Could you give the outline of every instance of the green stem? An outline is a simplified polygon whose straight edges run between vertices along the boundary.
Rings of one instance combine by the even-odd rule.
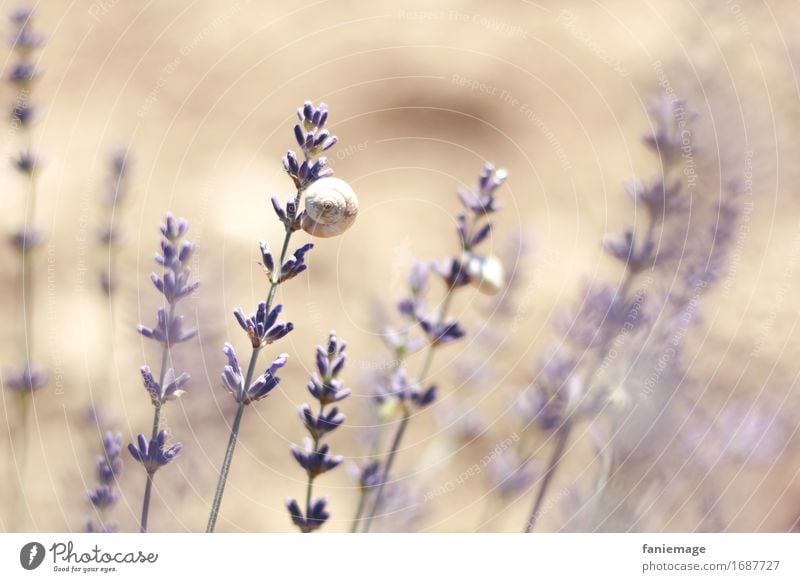
[[[33,302],[35,279],[35,273],[32,264],[33,251],[26,249],[21,252],[21,259],[23,294],[24,340],[23,344],[25,351],[24,356],[26,363],[26,367],[30,368],[33,364],[33,319],[34,315]],[[34,225],[37,187],[35,173],[31,173],[29,177],[27,210],[23,229],[26,239],[35,229]]]
[[[557,441],[545,475],[541,483],[528,520],[524,529],[524,533],[530,533],[535,526],[541,506],[546,496],[549,487],[558,468],[571,432],[571,420],[568,416],[556,434]],[[609,344],[616,338],[611,338],[599,347],[597,356],[584,377],[583,386],[590,388],[599,369],[609,350]],[[624,302],[628,295],[636,274],[627,269],[626,275],[620,287],[619,294]],[[657,220],[651,215],[644,236],[644,245],[652,244],[652,239],[655,232]]]
[[[28,410],[31,397],[30,392],[23,391],[19,393],[18,420],[10,435],[9,450],[9,470],[13,472],[12,480],[14,489],[12,500],[12,506],[9,512],[11,516],[9,526],[9,531],[23,531],[23,524],[25,503],[23,502],[24,492],[24,475],[25,471],[28,434]]]
[[[225,487],[238,438],[239,430],[245,406],[243,393],[242,398],[243,402],[239,403],[226,450],[211,509],[207,526],[206,533],[213,533],[220,509]],[[268,314],[271,310],[277,289],[280,282],[282,264],[285,260],[292,234],[291,224],[286,224],[285,229],[285,234],[280,255],[271,278],[266,301],[266,310]],[[246,391],[251,384],[261,347],[257,347],[252,350],[248,369],[242,389]],[[298,189],[295,201],[298,208],[301,196],[303,191]]]
[[[154,474],[149,472],[147,474],[140,525],[140,533],[147,533],[147,528],[151,497],[154,480]],[[154,402],[154,411],[151,434],[151,442],[155,440],[158,434],[160,423],[163,401],[161,400],[162,394],[160,394],[158,400]],[[159,386],[162,391],[166,375],[169,357],[170,344],[166,343],[162,347],[162,353],[159,377]],[[170,322],[174,319],[175,313],[175,305],[171,304],[169,310],[168,321]],[[167,342],[171,339],[167,338]]]
[[[309,474],[306,492],[306,516],[307,520],[311,512],[312,493],[314,477]],[[319,437],[315,436],[313,449],[315,453],[318,452],[320,441]],[[322,416],[324,412],[324,404],[320,403],[318,417]],[[323,383],[326,383],[330,381],[330,375],[323,378]],[[330,354],[328,359],[330,364],[331,361]]]
[[[360,521],[368,499],[373,488],[361,487],[359,494],[359,500],[355,514],[352,520],[350,533],[357,533],[358,529],[361,525]],[[377,427],[377,434],[372,445],[372,449],[368,457],[370,461],[375,460],[379,454],[383,438],[384,428],[383,424]],[[392,367],[392,371],[400,368],[406,356],[402,355],[397,357],[397,360]],[[406,341],[408,338],[408,330],[406,330]]]
[[[359,500],[355,515],[353,519],[351,528],[349,533],[357,533],[358,529],[361,524],[361,517],[365,508],[366,503],[368,495],[368,488],[362,487],[360,493]]]
[[[34,271],[32,263],[33,252],[24,246],[34,228],[37,187],[34,168],[28,176],[28,194],[26,202],[22,231],[24,240],[20,252],[20,276],[23,321],[19,332],[23,335],[20,342],[21,355],[24,363],[23,373],[33,374],[33,327]],[[22,529],[23,523],[24,494],[25,486],[25,471],[27,463],[28,437],[28,410],[31,393],[23,387],[20,399],[20,418],[16,430],[18,436],[9,443],[11,457],[16,462],[10,466],[16,471],[12,516],[11,521],[12,531],[18,526]],[[25,144],[23,151],[32,155],[32,133],[29,128],[25,128],[21,136]]]
[[[403,437],[410,420],[410,411],[408,406],[404,406],[403,416],[391,445],[390,451],[375,496],[372,508],[365,522],[364,529],[364,533],[368,533],[371,527],[374,518],[379,510],[383,492]]]
[[[238,405],[225,454],[209,519],[207,526],[206,533],[212,533],[215,527],[223,496],[226,483],[232,462],[233,456],[237,442],[241,423],[246,405],[245,395],[243,393],[241,401]],[[245,387],[249,386],[252,381],[260,348],[254,348],[251,354],[250,360],[244,383]]]
[[[154,474],[148,471],[146,481],[140,525],[140,533],[146,533],[148,526],[148,520],[151,496],[152,492]]]
[[[404,406],[403,416],[391,445],[388,457],[377,488],[372,508],[365,522],[364,533],[368,533],[375,516],[379,510],[385,485],[389,478],[391,469],[410,420],[410,410],[408,406]],[[423,363],[416,381],[419,386],[423,383],[430,370],[437,344],[432,341],[428,346]],[[452,303],[454,288],[450,286],[442,303],[438,319],[437,326],[443,324]]]

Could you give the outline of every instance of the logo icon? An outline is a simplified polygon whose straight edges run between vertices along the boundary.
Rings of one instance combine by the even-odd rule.
[[[37,542],[29,542],[23,546],[20,552],[20,562],[23,568],[27,570],[34,570],[42,564],[46,554],[44,546]]]

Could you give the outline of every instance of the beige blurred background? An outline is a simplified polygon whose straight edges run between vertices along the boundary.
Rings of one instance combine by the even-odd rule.
[[[157,296],[147,279],[158,242],[157,225],[167,209],[189,219],[200,250],[194,269],[202,288],[182,309],[201,329],[201,341],[179,346],[179,357],[194,378],[187,395],[166,407],[166,422],[185,450],[176,464],[159,473],[150,524],[153,531],[202,531],[234,406],[220,385],[223,341],[231,340],[243,354],[247,343],[230,313],[238,305],[251,311],[267,283],[257,264],[259,238],[278,245],[280,233],[267,199],[292,191],[279,159],[292,144],[293,110],[306,99],[328,102],[339,143],[329,156],[336,175],[350,181],[361,199],[360,219],[344,237],[317,241],[307,274],[281,288],[280,300],[297,328],[282,347],[293,357],[278,391],[248,411],[220,517],[220,531],[291,531],[282,500],[304,495],[304,477],[287,448],[304,435],[294,409],[308,398],[305,385],[315,346],[333,328],[350,344],[348,424],[330,439],[333,450],[353,459],[365,454],[369,371],[386,364],[376,335],[379,304],[392,309],[413,258],[445,258],[452,250],[456,187],[471,184],[485,159],[509,169],[510,178],[502,196],[507,205],[490,246],[498,253],[521,234],[531,246],[518,268],[524,280],[519,323],[500,357],[508,374],[487,380],[476,405],[487,419],[487,434],[465,445],[437,419],[449,397],[415,420],[397,467],[423,493],[450,480],[516,429],[508,399],[528,383],[537,354],[553,339],[552,315],[576,298],[580,280],[619,278],[617,267],[601,253],[601,237],[632,222],[632,208],[620,185],[626,178],[653,176],[656,162],[639,140],[649,127],[646,107],[659,93],[659,73],[700,112],[696,141],[716,180],[741,177],[752,162],[753,203],[730,276],[705,302],[706,319],[693,344],[699,391],[713,418],[734,403],[752,402],[780,413],[779,446],[765,457],[696,467],[650,503],[645,530],[698,529],[704,484],[714,483],[714,506],[726,530],[788,531],[800,515],[796,430],[800,243],[798,61],[797,3],[788,1],[572,2],[354,2],[129,2],[102,0],[39,3],[36,22],[50,36],[41,61],[46,71],[33,96],[43,109],[35,144],[47,161],[37,222],[47,233],[36,323],[40,359],[57,379],[36,396],[27,469],[25,530],[81,531],[89,511],[84,492],[92,483],[98,435],[86,418],[92,403],[126,440],[148,428],[152,412],[137,369],[158,356],[135,332],[136,323],[153,324]],[[130,198],[118,211],[126,233],[114,323],[95,282],[102,259],[94,242],[110,150],[129,144],[135,160]],[[482,475],[424,505],[416,530],[473,531],[479,527],[490,497]],[[347,531],[357,498],[348,470],[340,469],[318,479],[315,491],[332,496],[330,531]],[[3,249],[3,355],[2,365],[15,363],[18,314],[14,254]],[[114,513],[124,531],[135,530],[145,477],[126,454],[122,499]],[[22,220],[22,192],[11,171],[4,172],[0,219],[6,233]],[[456,395],[450,369],[461,355],[469,357],[470,342],[446,349],[433,366],[444,396]],[[518,531],[533,498],[532,491],[498,513],[489,530]],[[481,325],[479,296],[456,303],[468,329]],[[559,529],[568,501],[541,518],[544,529]],[[566,466],[583,467],[579,449]],[[3,397],[3,422],[9,423],[9,400]],[[10,503],[9,486],[3,485],[3,508]],[[709,451],[723,445],[709,438]]]

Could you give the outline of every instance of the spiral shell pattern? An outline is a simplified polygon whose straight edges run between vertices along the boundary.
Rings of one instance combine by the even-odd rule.
[[[338,178],[330,177],[317,180],[308,188],[305,198],[305,215],[302,225],[303,230],[315,237],[327,238],[339,235],[346,231],[355,221],[358,211],[358,200],[353,190],[348,183]]]

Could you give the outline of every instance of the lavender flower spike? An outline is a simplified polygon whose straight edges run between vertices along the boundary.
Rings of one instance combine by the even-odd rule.
[[[132,455],[146,468],[146,481],[140,531],[146,532],[153,478],[157,468],[166,464],[180,451],[180,445],[164,449],[165,431],[159,431],[162,406],[168,401],[177,399],[185,392],[184,387],[191,378],[185,373],[178,373],[168,365],[172,348],[195,337],[198,331],[194,329],[184,330],[184,318],[176,313],[179,302],[197,289],[199,284],[191,281],[190,260],[196,248],[193,242],[184,239],[189,227],[187,221],[168,213],[160,227],[162,238],[160,242],[161,253],[155,255],[155,262],[163,269],[161,274],[153,273],[150,278],[157,290],[162,294],[167,306],[158,309],[156,326],[152,328],[140,325],[136,328],[143,337],[158,343],[161,349],[161,364],[157,379],[148,366],[141,367],[143,382],[154,408],[151,436],[149,443],[143,435],[139,435],[138,446],[132,444],[128,447]]]
[[[326,496],[312,501],[305,516],[300,508],[299,504],[294,500],[287,500],[286,505],[293,523],[304,533],[310,533],[318,529],[329,519],[330,515],[326,509],[328,500]]]
[[[260,348],[279,340],[284,337],[294,329],[292,322],[284,323],[276,323],[277,318],[282,309],[281,305],[276,306],[268,315],[265,302],[260,302],[254,315],[247,316],[239,309],[234,310],[234,315],[240,326],[247,334],[253,348]]]
[[[471,191],[460,189],[457,196],[468,212],[457,215],[456,226],[459,247],[455,255],[433,269],[445,283],[446,291],[438,313],[431,315],[425,313],[424,293],[427,289],[427,268],[415,266],[409,282],[410,296],[399,303],[398,308],[403,319],[418,324],[423,333],[427,350],[420,373],[414,381],[409,381],[402,363],[409,346],[414,340],[409,339],[412,330],[409,326],[404,333],[389,332],[385,339],[395,358],[401,363],[388,374],[375,400],[387,413],[379,412],[379,417],[398,412],[403,415],[397,428],[380,475],[370,510],[363,524],[363,532],[368,532],[380,508],[384,490],[414,407],[421,408],[434,403],[437,393],[436,385],[432,385],[424,389],[419,388],[426,382],[436,349],[463,338],[466,332],[456,320],[447,316],[455,292],[470,283],[486,294],[496,294],[504,284],[502,268],[497,258],[478,255],[475,248],[488,239],[492,229],[489,217],[502,207],[497,201],[496,193],[507,177],[505,170],[497,170],[490,164],[485,164],[480,174],[476,187]],[[368,489],[363,488],[351,531],[356,531],[361,525],[361,513],[365,506]],[[392,406],[384,406],[389,398]]]
[[[245,379],[234,350],[231,344],[226,343],[223,349],[228,361],[222,374],[223,385],[233,396],[237,403],[246,405],[264,398],[279,384],[280,380],[276,375],[277,371],[286,365],[288,358],[288,354],[282,354],[278,356],[262,375],[255,379],[245,391],[244,387]]]
[[[95,511],[96,522],[91,518],[87,521],[86,528],[88,533],[111,532],[118,530],[116,522],[107,519],[107,513],[119,499],[119,492],[117,486],[117,480],[122,473],[123,465],[120,455],[122,438],[120,434],[116,433],[106,432],[103,437],[102,445],[102,454],[96,459],[96,469],[99,482],[97,486],[87,492],[88,499]]]
[[[232,345],[226,343],[223,350],[227,360],[222,375],[224,389],[231,393],[238,404],[220,471],[206,529],[207,533],[214,532],[244,413],[248,404],[266,397],[280,382],[276,372],[286,364],[288,356],[284,353],[276,358],[263,374],[255,378],[259,354],[264,347],[281,339],[293,330],[292,323],[278,323],[277,316],[283,308],[273,306],[278,286],[302,274],[308,267],[304,259],[314,245],[306,244],[289,253],[292,234],[304,227],[307,211],[300,210],[305,190],[320,178],[331,176],[333,172],[327,165],[327,159],[321,154],[335,145],[337,140],[326,127],[328,109],[325,103],[315,107],[310,101],[298,109],[298,123],[293,127],[294,138],[303,153],[299,156],[289,149],[283,159],[283,166],[295,186],[295,193],[283,204],[276,196],[271,199],[272,208],[283,227],[283,242],[279,252],[273,253],[266,241],[259,242],[262,265],[268,277],[266,300],[259,304],[254,314],[248,315],[238,309],[233,315],[247,335],[252,349],[246,373],[242,371]],[[327,398],[344,398],[347,394],[340,386],[326,385],[327,381],[312,385],[313,391]]]
[[[302,190],[318,179],[331,176],[333,173],[331,169],[325,167],[328,159],[319,155],[331,148],[337,143],[337,137],[332,135],[324,127],[328,117],[328,110],[327,105],[323,103],[316,107],[310,102],[306,102],[298,111],[299,123],[294,126],[294,137],[303,154],[304,161],[301,162],[293,151],[289,150],[282,161],[287,173],[292,179],[298,189]]]
[[[299,407],[299,417],[310,437],[304,439],[303,449],[292,444],[291,452],[296,461],[306,472],[308,479],[306,491],[306,517],[304,518],[298,503],[292,500],[287,505],[292,521],[302,532],[307,533],[319,528],[329,516],[324,510],[326,500],[312,500],[313,483],[318,476],[337,467],[342,461],[344,457],[331,455],[329,445],[321,442],[324,436],[340,427],[345,422],[345,417],[336,406],[326,410],[326,405],[343,400],[350,394],[349,390],[343,388],[339,375],[343,371],[346,360],[346,344],[339,339],[334,332],[330,332],[326,346],[317,346],[315,354],[316,373],[312,374],[308,387],[311,394],[319,402],[318,413],[314,413],[308,404],[304,404]]]
[[[315,448],[311,439],[306,438],[302,449],[294,445],[291,446],[291,452],[298,464],[305,469],[309,476],[313,478],[333,469],[339,465],[343,460],[343,456],[331,456],[329,453],[329,446],[325,444]]]

